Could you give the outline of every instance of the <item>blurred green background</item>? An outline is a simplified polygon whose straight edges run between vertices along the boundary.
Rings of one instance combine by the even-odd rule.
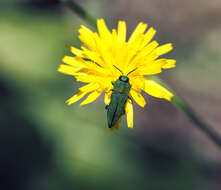
[[[77,103],[68,107],[64,102],[75,93],[82,84],[76,82],[72,77],[58,73],[57,69],[63,55],[70,54],[65,47],[66,44],[80,47],[80,42],[77,37],[80,24],[87,24],[57,0],[1,0],[0,5],[0,189],[15,190],[61,190],[78,189],[114,189],[187,190],[217,190],[221,189],[221,151],[200,131],[168,102],[144,95],[148,103],[144,109],[135,105],[134,121],[135,129],[127,129],[125,120],[121,123],[119,131],[107,131],[106,112],[104,108],[103,97],[88,105],[81,107]],[[174,42],[175,50],[167,56],[177,58],[177,67],[160,74],[198,113],[220,133],[221,93],[220,83],[221,67],[221,0],[208,1],[204,0],[187,1],[167,0],[78,0],[77,3],[88,10],[95,18],[105,18],[110,28],[116,27],[118,19],[127,20],[129,34],[140,20],[156,28],[158,32],[156,38],[160,43]]]

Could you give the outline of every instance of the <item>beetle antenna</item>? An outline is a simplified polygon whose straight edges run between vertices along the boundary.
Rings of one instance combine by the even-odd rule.
[[[138,69],[136,68],[134,69],[127,74],[126,76],[127,76],[136,70]]]
[[[123,72],[118,68],[114,65],[113,65],[116,69],[120,71],[122,74],[123,76]]]

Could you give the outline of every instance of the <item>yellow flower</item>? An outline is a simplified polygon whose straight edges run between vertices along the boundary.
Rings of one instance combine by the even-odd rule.
[[[157,31],[151,27],[146,31],[148,25],[141,22],[138,24],[128,41],[126,41],[126,24],[123,20],[118,22],[118,29],[114,29],[110,32],[103,19],[98,19],[97,24],[98,32],[94,32],[82,25],[79,30],[79,39],[85,44],[79,49],[70,46],[70,51],[76,56],[63,56],[62,61],[67,64],[61,64],[58,69],[58,71],[69,75],[73,75],[77,80],[87,84],[79,89],[79,90],[74,96],[67,100],[67,104],[69,105],[79,100],[89,93],[88,97],[80,104],[80,106],[93,102],[100,96],[102,92],[105,92],[105,96],[104,101],[107,106],[110,102],[113,87],[112,83],[118,80],[118,79],[122,74],[126,76],[129,72],[134,71],[128,75],[130,85],[131,85],[129,96],[133,98],[137,104],[144,108],[146,101],[140,93],[142,90],[152,96],[159,98],[163,98],[170,101],[173,96],[173,94],[157,83],[147,77],[149,75],[153,75],[162,72],[162,69],[174,68],[176,61],[172,59],[158,58],[162,55],[167,53],[173,49],[172,44],[168,43],[160,46],[155,40],[151,41]],[[128,99],[125,108],[127,116],[127,121],[129,129],[133,127],[133,107],[132,102]],[[116,125],[120,125],[118,121]]]

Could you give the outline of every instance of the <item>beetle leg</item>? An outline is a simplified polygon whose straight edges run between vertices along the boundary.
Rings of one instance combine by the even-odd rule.
[[[133,100],[131,96],[128,96],[128,98],[131,102],[132,104],[133,102]]]
[[[126,112],[124,108],[123,114],[124,116]]]
[[[105,91],[108,93],[114,90],[115,89],[110,89],[109,91]]]

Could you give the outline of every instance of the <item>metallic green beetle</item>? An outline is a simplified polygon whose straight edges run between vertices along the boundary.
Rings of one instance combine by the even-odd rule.
[[[106,107],[107,111],[107,115],[108,127],[111,128],[114,126],[121,117],[121,116],[125,114],[125,106],[128,99],[128,98],[132,99],[129,96],[129,94],[131,87],[128,76],[129,74],[136,70],[135,68],[134,70],[130,71],[127,75],[123,75],[119,77],[119,79],[115,82],[113,84],[114,87],[112,91],[111,100],[109,105],[107,106]],[[117,67],[114,68],[116,68],[122,73]]]

